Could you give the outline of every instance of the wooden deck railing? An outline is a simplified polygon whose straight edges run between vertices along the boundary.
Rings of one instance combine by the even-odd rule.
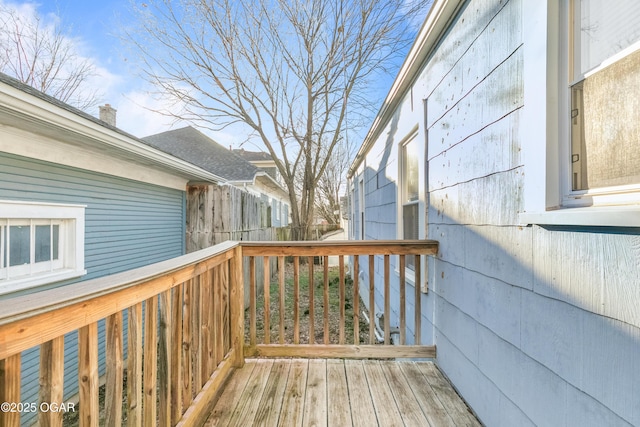
[[[51,410],[51,405],[64,404],[65,335],[75,333],[77,337],[78,360],[77,369],[79,426],[120,425],[125,418],[128,426],[151,425],[197,425],[206,417],[210,404],[233,368],[243,366],[245,355],[336,357],[435,357],[435,348],[426,346],[392,346],[360,345],[357,330],[353,343],[344,341],[344,268],[340,268],[340,330],[337,344],[330,345],[326,332],[322,343],[299,344],[299,326],[296,319],[293,344],[284,342],[284,310],[280,310],[278,344],[270,344],[269,337],[257,344],[255,308],[258,294],[255,273],[256,257],[261,257],[268,271],[268,256],[277,256],[280,262],[279,289],[284,287],[284,257],[293,256],[294,287],[298,286],[300,257],[308,257],[338,255],[342,267],[346,256],[354,256],[355,272],[361,255],[369,258],[370,277],[373,277],[373,255],[383,255],[385,343],[389,344],[390,276],[389,255],[401,254],[401,267],[405,256],[416,256],[416,274],[420,274],[419,254],[431,254],[437,251],[437,242],[296,242],[262,243],[228,242],[171,260],[130,271],[9,300],[0,306],[0,404],[4,403],[0,415],[0,426],[20,426],[21,412],[37,410],[39,425],[62,426],[63,411]],[[21,353],[34,347],[40,348],[40,378],[38,403],[21,401]],[[249,258],[250,320],[249,342],[244,343],[244,291],[243,260]],[[104,405],[99,405],[99,330],[105,327]],[[403,344],[406,337],[405,286],[400,284],[400,339]],[[416,342],[419,343],[419,325],[420,307],[416,304]],[[267,309],[263,320],[267,330],[271,320]],[[292,316],[298,316],[302,308],[295,302]],[[325,278],[323,291],[324,307],[328,309]],[[359,325],[359,309],[355,306],[354,325]],[[325,310],[323,326],[326,330],[327,315]]]

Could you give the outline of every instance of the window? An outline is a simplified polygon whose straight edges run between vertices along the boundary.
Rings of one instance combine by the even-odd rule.
[[[637,0],[617,0],[604,2],[600,0],[574,0],[570,26],[569,69],[571,97],[571,198],[630,190],[640,188],[640,123],[637,119],[637,112],[640,108],[640,11]]]
[[[640,105],[640,6],[633,0],[605,2],[594,0],[566,0],[565,1],[524,2],[522,10],[524,105],[518,127],[521,141],[521,157],[524,163],[523,176],[523,210],[519,217],[521,224],[537,224],[593,226],[640,227],[640,123],[636,118]]]
[[[401,195],[402,217],[402,239],[409,240],[419,239],[419,163],[417,141],[414,134],[406,143],[401,146]],[[414,259],[408,256],[406,260],[407,269],[414,270]]]
[[[85,274],[84,267],[84,206],[51,204],[26,202],[0,201],[0,294],[72,278]]]

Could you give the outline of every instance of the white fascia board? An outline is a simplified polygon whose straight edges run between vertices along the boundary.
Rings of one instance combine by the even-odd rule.
[[[414,82],[420,70],[458,9],[465,0],[435,0],[429,11],[416,39],[400,69],[398,74],[373,123],[347,173],[347,177],[352,177],[360,165],[404,97],[406,93]]]
[[[174,157],[139,141],[134,137],[123,134],[37,97],[6,84],[0,84],[0,110],[8,111],[17,118],[41,124],[64,132],[71,133],[80,138],[90,141],[111,151],[115,154],[125,155],[133,161],[141,161],[145,164],[153,163],[159,167],[165,167],[192,180],[202,180],[221,183],[226,181],[222,178],[183,160]]]

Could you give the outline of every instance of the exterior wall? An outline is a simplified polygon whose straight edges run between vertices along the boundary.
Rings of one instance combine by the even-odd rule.
[[[423,312],[433,311],[423,319],[423,330],[431,327],[439,366],[485,425],[614,426],[640,425],[640,293],[640,238],[637,229],[522,225],[518,214],[524,210],[524,185],[534,185],[523,178],[528,159],[521,156],[521,150],[544,150],[544,140],[526,148],[520,131],[525,92],[545,89],[524,86],[523,23],[530,17],[522,11],[528,0],[470,0],[461,8],[412,87],[413,99],[425,99],[426,121],[423,143],[427,145],[428,197],[426,237],[440,241],[439,255],[429,263],[429,295],[423,295]],[[367,184],[365,210],[367,238],[388,238],[387,223],[379,221],[381,211],[391,216],[394,207],[382,208],[381,189]],[[393,167],[392,155],[377,164],[371,160],[383,145],[379,140],[367,157],[363,173],[367,181]],[[410,129],[400,120],[396,129],[391,122],[382,135],[397,141]],[[407,108],[406,100],[398,109],[399,119]]]
[[[185,192],[50,163],[4,153],[0,153],[0,200],[39,201],[85,205],[85,267],[87,274],[79,280],[86,280],[127,270],[179,256],[184,253],[185,240]],[[23,353],[23,367],[22,391],[24,402],[37,402],[38,384],[38,363],[39,353],[37,349]],[[67,366],[75,364],[77,359],[76,335],[66,337],[65,362]],[[77,392],[77,380],[73,374],[65,377],[66,397]],[[72,283],[68,281],[23,291],[24,293]],[[104,346],[104,328],[100,327],[100,345]],[[19,293],[1,296],[5,301]],[[65,371],[72,374],[71,368]]]

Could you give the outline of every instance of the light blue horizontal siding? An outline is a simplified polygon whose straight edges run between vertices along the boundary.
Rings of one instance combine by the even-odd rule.
[[[0,199],[7,200],[78,204],[86,205],[85,216],[85,267],[87,274],[79,279],[47,285],[34,289],[0,297],[0,301],[22,294],[65,285],[81,280],[87,280],[143,266],[182,255],[185,247],[185,192],[150,184],[12,155],[0,152]],[[38,378],[39,350],[36,348],[23,353],[22,398],[24,402],[38,402]],[[72,333],[65,337],[65,395],[70,396],[77,393],[77,333]],[[104,349],[104,322],[99,323],[99,346]],[[33,421],[25,416],[22,423]],[[104,369],[101,359],[101,374]]]

